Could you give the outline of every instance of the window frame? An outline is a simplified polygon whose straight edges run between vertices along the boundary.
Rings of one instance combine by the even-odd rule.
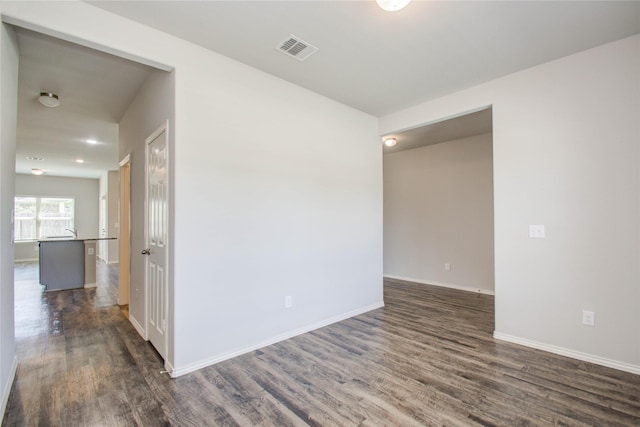
[[[40,237],[42,226],[41,208],[43,199],[60,199],[65,201],[70,200],[72,203],[71,226],[68,228],[75,229],[76,227],[76,197],[72,196],[31,195],[19,194],[15,194],[14,201],[13,218],[14,222],[13,226],[14,242],[19,243],[30,243],[39,241],[47,238],[47,236]],[[19,238],[15,233],[18,220],[16,214],[17,198],[31,198],[35,199],[35,238]]]

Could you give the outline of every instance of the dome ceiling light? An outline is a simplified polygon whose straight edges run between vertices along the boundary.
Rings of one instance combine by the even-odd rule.
[[[43,105],[50,108],[54,108],[59,106],[60,104],[59,98],[56,94],[49,92],[41,92],[39,95],[38,101]]]
[[[384,139],[384,145],[388,147],[392,147],[396,145],[397,141],[396,138],[388,138]]]
[[[397,11],[405,7],[412,0],[376,0],[379,7],[386,11]]]

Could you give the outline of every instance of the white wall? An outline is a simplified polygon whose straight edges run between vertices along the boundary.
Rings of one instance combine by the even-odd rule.
[[[388,277],[493,294],[494,271],[493,246],[493,199],[492,134],[486,134],[384,155],[384,275]],[[449,264],[450,270],[445,270],[445,263]]]
[[[108,180],[108,172],[104,170],[99,179],[99,188],[98,192],[99,196],[98,207],[98,215],[99,219],[98,222],[99,232],[98,236],[103,238],[103,229],[106,233],[106,229],[108,221],[107,202]],[[106,241],[98,241],[96,246],[96,257],[97,259],[106,261],[108,257],[108,247]]]
[[[384,117],[380,121],[380,133],[384,134],[448,117],[493,104],[493,140],[494,158],[496,337],[640,373],[640,186],[639,171],[640,149],[640,36],[634,36],[545,64]],[[528,239],[529,224],[545,224],[546,239]],[[581,322],[583,308],[596,313],[596,327],[583,326]]]
[[[118,237],[119,231],[119,170],[107,171],[107,237]],[[106,240],[107,250],[107,258],[104,260],[109,264],[118,263],[119,253],[119,245],[117,240]]]
[[[129,312],[130,318],[144,337],[145,323],[145,257],[139,253],[146,248],[144,224],[145,178],[145,141],[155,130],[168,121],[169,127],[169,148],[171,153],[174,139],[173,132],[175,121],[174,113],[175,97],[175,74],[157,70],[153,72],[142,86],[120,122],[119,149],[119,158],[123,159],[130,154],[131,187],[130,200],[130,230],[131,254],[130,277]],[[169,265],[169,294],[173,295],[172,265]],[[167,357],[168,361],[173,361],[173,340],[171,340]],[[173,322],[169,321],[170,339],[174,335]],[[172,319],[173,306],[169,312]],[[171,158],[169,165],[173,166]]]
[[[38,196],[75,197],[75,227],[78,231],[78,238],[95,238],[99,236],[98,220],[99,216],[99,179],[58,177],[43,175],[39,176],[24,174],[15,174],[15,194],[21,196]],[[37,243],[16,243],[15,260],[38,259]]]
[[[79,2],[31,3],[17,2],[2,9],[6,20],[68,38],[175,67],[175,137],[173,147],[173,250],[174,284],[173,353],[168,360],[176,376],[234,355],[382,305],[382,156],[375,118],[191,44]],[[284,309],[285,295],[293,295],[294,307]]]
[[[99,195],[100,199],[99,206],[99,237],[117,237],[119,233],[118,229],[119,205],[119,171],[115,170],[113,171],[105,171],[101,176],[99,180]],[[97,257],[107,263],[117,263],[119,249],[117,240],[105,240],[97,242]],[[104,197],[104,213],[101,205]]]
[[[0,415],[0,420],[4,414],[17,364],[15,353],[14,311],[13,236],[14,181],[17,109],[18,55],[16,36],[12,29],[2,23],[0,30],[0,186]]]

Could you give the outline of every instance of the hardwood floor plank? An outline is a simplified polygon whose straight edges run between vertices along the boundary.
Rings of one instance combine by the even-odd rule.
[[[162,373],[163,363],[155,350],[141,338],[128,321],[126,307],[117,307],[117,269],[104,266],[98,271],[98,288],[43,293],[32,265],[16,265],[16,338],[20,362],[2,426],[42,425],[161,426],[505,426],[544,425],[577,426],[640,426],[640,377],[623,372],[492,339],[494,297],[394,280],[385,282],[385,307],[173,379]]]

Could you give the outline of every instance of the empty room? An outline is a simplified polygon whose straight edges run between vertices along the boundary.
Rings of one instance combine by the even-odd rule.
[[[411,0],[313,1],[0,1],[0,45],[0,385],[3,425],[399,425],[639,425],[640,419],[640,1],[437,1]],[[50,287],[41,255],[46,246],[80,244],[81,285]],[[48,218],[41,209],[51,198],[72,236],[24,232],[27,219],[40,231]],[[99,127],[90,114],[118,105],[104,122],[111,134],[96,145],[87,143]],[[86,258],[102,255],[108,283],[89,279]],[[53,193],[40,183],[91,180],[91,192],[71,194],[73,186],[61,184]],[[96,177],[70,177],[57,170],[63,164],[95,169]],[[99,148],[111,150],[105,166],[89,161]],[[66,274],[72,270],[68,254],[52,265]],[[90,249],[85,242],[104,235],[109,241]],[[36,76],[31,65],[49,60]],[[34,41],[50,47],[33,52]]]

